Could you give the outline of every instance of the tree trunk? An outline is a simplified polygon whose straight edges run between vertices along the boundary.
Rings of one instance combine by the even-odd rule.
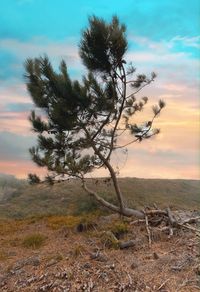
[[[113,211],[125,216],[130,217],[134,216],[135,217],[139,218],[143,218],[145,217],[143,212],[138,210],[127,208],[124,207],[121,211],[121,208],[105,200],[101,197],[94,191],[89,188],[88,187],[86,184],[84,179],[82,179],[82,184],[85,191],[92,196],[103,206]]]
[[[119,202],[121,213],[122,215],[125,209],[123,199],[123,197],[120,189],[119,186],[115,172],[108,160],[106,159],[105,158],[101,153],[96,147],[93,142],[92,145],[92,146],[95,152],[103,162],[108,169],[110,173],[113,183],[117,197]]]

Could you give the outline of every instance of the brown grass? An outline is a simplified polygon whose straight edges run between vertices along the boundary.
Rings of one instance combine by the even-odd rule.
[[[145,291],[144,287],[148,286],[150,291],[158,291],[158,288],[167,280],[166,284],[162,287],[167,291],[193,292],[199,291],[190,285],[197,286],[197,276],[196,271],[199,260],[198,242],[194,234],[189,231],[185,232],[180,232],[169,239],[166,234],[159,238],[155,237],[151,248],[148,247],[148,240],[146,236],[146,229],[139,226],[130,226],[129,224],[118,219],[103,221],[98,216],[96,219],[97,226],[95,231],[77,233],[75,226],[76,222],[80,222],[83,218],[78,216],[74,217],[62,216],[52,216],[45,218],[31,221],[21,220],[19,225],[21,231],[19,232],[16,227],[19,223],[13,220],[13,225],[15,228],[11,232],[11,220],[7,223],[9,227],[1,237],[0,261],[1,274],[5,276],[8,271],[12,271],[18,261],[37,255],[40,257],[40,266],[34,266],[28,265],[22,269],[25,271],[20,276],[24,282],[31,276],[40,278],[41,275],[48,274],[44,280],[47,282],[56,281],[59,273],[65,272],[67,276],[66,282],[71,284],[72,291],[82,291],[80,286],[92,280],[100,291],[120,291],[114,286],[122,284],[128,285],[131,277],[133,284],[130,289],[128,288],[124,291],[135,291],[137,286],[138,291]],[[136,238],[142,241],[142,245],[125,250],[119,250],[117,246],[107,245],[103,239],[103,231],[123,232],[125,232],[125,238],[130,239]],[[15,291],[15,284],[19,277],[17,273],[10,275],[7,281],[7,287],[8,291]],[[192,257],[192,263],[188,262],[184,268],[179,271],[174,272],[171,268],[181,261],[186,257]],[[90,258],[90,254],[99,252],[109,259],[105,262]],[[28,291],[32,291],[39,290],[39,287],[43,285],[43,281],[37,280],[32,285],[27,287]],[[66,226],[67,223],[71,231],[66,237],[62,230],[62,226]],[[194,281],[190,283],[185,283],[186,287],[180,287],[188,279]],[[48,266],[48,263],[54,259],[54,264]],[[11,244],[12,240],[14,243],[17,238],[17,244]],[[155,258],[154,253],[158,253],[158,258]],[[23,242],[27,243],[26,248]],[[36,247],[40,249],[35,250]],[[64,284],[64,277],[62,281]]]
[[[46,239],[46,237],[44,235],[37,233],[29,235],[28,235],[24,238],[22,243],[23,247],[28,248],[37,249],[41,247],[44,243]]]

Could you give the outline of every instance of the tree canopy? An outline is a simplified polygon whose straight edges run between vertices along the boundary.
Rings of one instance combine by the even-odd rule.
[[[111,163],[112,152],[117,149],[126,147],[135,142],[140,142],[159,133],[159,129],[153,128],[154,119],[159,115],[165,104],[161,99],[153,108],[152,119],[139,126],[133,122],[133,117],[137,112],[141,112],[149,99],[145,96],[138,100],[135,95],[154,80],[157,74],[151,73],[150,78],[143,74],[137,75],[132,64],[128,64],[125,58],[128,46],[125,25],[120,23],[117,17],[113,17],[110,23],[100,18],[93,16],[89,18],[89,27],[83,31],[79,47],[80,57],[88,72],[80,81],[70,79],[65,61],[61,60],[59,72],[53,68],[47,56],[26,60],[25,67],[26,72],[25,76],[28,90],[36,107],[42,111],[41,116],[34,111],[31,112],[30,119],[33,129],[38,134],[37,147],[32,147],[30,151],[33,161],[41,167],[46,167],[50,173],[45,180],[51,183],[56,180],[72,177],[81,179],[85,190],[96,198],[103,205],[115,211],[128,215],[132,212],[124,206],[123,196],[118,184],[117,175]],[[95,192],[88,188],[85,176],[96,168],[107,167],[114,186],[119,204],[116,206],[104,200]],[[120,143],[119,138],[130,133],[130,141],[124,145]],[[34,174],[30,174],[29,178],[32,183],[37,183],[41,180]],[[127,89],[130,85],[132,93],[128,94]]]

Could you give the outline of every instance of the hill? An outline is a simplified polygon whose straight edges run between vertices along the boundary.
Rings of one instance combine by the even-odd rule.
[[[13,193],[18,190],[23,186],[27,185],[26,181],[24,180],[20,180],[15,177],[16,176],[0,173],[0,202],[6,200],[10,197],[12,197]]]
[[[23,182],[16,184],[14,188],[11,184],[12,191],[10,191],[8,182],[6,186],[8,191],[4,188],[4,194],[0,196],[0,218],[14,218],[18,219],[27,217],[55,215],[77,215],[97,210],[99,207],[95,201],[84,192],[79,181],[73,180],[74,179],[51,186],[44,185],[30,186]],[[200,181],[196,180],[176,180],[154,179],[128,178],[120,178],[120,186],[124,194],[127,205],[131,207],[143,208],[145,206],[156,204],[161,208],[169,206],[172,208],[185,209],[200,209]],[[94,180],[88,179],[88,183],[94,188],[98,190],[102,196],[113,202],[115,201],[114,191],[111,183],[107,182],[103,179]],[[102,213],[106,211],[101,208]]]

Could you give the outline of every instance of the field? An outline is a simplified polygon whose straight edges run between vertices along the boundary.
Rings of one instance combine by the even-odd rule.
[[[47,291],[57,292],[61,291],[114,292],[145,292],[149,291],[172,292],[193,292],[200,291],[200,244],[198,235],[190,229],[184,229],[176,230],[172,236],[155,228],[151,228],[152,243],[149,247],[147,231],[144,224],[130,219],[122,218],[99,207],[81,188],[80,184],[76,181],[71,180],[51,187],[43,185],[37,186],[29,186],[24,182],[9,189],[9,194],[5,193],[9,186],[4,186],[1,198],[0,211],[0,291],[10,292]],[[200,206],[199,181],[175,180],[148,180],[132,178],[125,178],[120,180],[120,184],[125,196],[128,205],[142,208],[156,204],[161,208],[169,206],[176,212],[183,212],[192,216],[198,216]],[[115,200],[112,186],[103,182],[102,178],[95,183],[88,181],[94,187],[105,197],[111,201]],[[122,249],[120,244],[131,240],[135,242],[132,247]],[[199,228],[198,224],[194,224],[194,228]]]

